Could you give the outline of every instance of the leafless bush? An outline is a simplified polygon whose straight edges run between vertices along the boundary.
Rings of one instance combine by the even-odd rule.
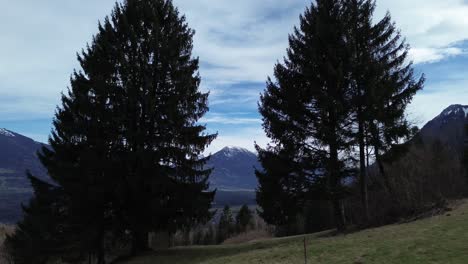
[[[370,207],[375,225],[398,221],[402,218],[409,217],[420,214],[437,207],[441,207],[445,206],[447,200],[460,198],[466,195],[467,185],[465,174],[460,155],[444,146],[440,141],[429,141],[427,142],[419,142],[411,146],[406,154],[395,162],[385,164],[385,177],[380,174],[376,168],[370,175],[372,182],[370,188]]]
[[[212,221],[207,224],[194,227],[189,230],[180,230],[171,235],[169,239],[169,246],[173,247],[178,246],[203,245],[213,245],[218,244],[218,225],[216,221]],[[244,232],[238,232],[231,235],[227,240],[233,239],[244,240],[254,239],[254,237],[268,237],[272,235],[274,230],[273,227],[266,224],[262,218],[258,214],[254,213],[251,221]],[[159,239],[163,239],[162,243],[164,243],[165,237],[159,237]],[[157,242],[158,238],[154,241],[157,243],[161,243],[161,241]]]

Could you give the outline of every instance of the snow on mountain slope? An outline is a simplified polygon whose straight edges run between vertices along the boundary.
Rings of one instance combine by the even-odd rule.
[[[0,128],[0,135],[6,136],[9,137],[15,137],[15,135],[10,131],[4,128]]]
[[[224,148],[213,155],[206,166],[214,169],[210,177],[211,188],[215,188],[229,190],[255,190],[258,184],[255,174],[255,168],[261,168],[256,154],[246,149],[238,147],[229,146]]]

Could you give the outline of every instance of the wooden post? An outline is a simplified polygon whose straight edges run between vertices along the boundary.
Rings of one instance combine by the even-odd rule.
[[[304,256],[305,262],[303,263],[307,264],[307,249],[306,238],[305,236],[303,240],[304,250]]]

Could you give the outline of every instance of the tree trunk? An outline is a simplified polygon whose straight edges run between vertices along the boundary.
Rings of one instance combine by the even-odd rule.
[[[105,258],[104,239],[104,224],[101,223],[100,228],[97,239],[96,244],[97,242],[96,248],[97,264],[105,264]]]
[[[148,232],[141,230],[141,228],[135,228],[134,233],[133,231],[132,246],[132,250],[131,254],[134,256],[142,252],[148,251],[149,250],[148,243]]]
[[[332,199],[332,203],[333,209],[335,222],[336,228],[339,233],[344,233],[342,232],[346,231],[346,225],[343,212],[342,202],[340,199],[334,198]]]
[[[104,254],[103,250],[99,250],[97,257],[97,264],[105,264],[105,261]]]
[[[340,172],[339,165],[337,144],[333,143],[330,146],[330,179],[329,184],[330,182],[331,199],[334,213],[334,217],[336,226],[338,232],[344,232],[346,229],[345,219],[342,206],[341,195],[341,191]]]
[[[364,136],[364,124],[360,119],[359,123],[358,136],[360,168],[359,172],[360,184],[361,198],[361,202],[363,207],[365,220],[366,224],[368,224],[370,219],[369,212],[368,196],[367,183],[367,176],[366,157],[365,148],[366,146]],[[359,119],[362,118],[358,116]]]

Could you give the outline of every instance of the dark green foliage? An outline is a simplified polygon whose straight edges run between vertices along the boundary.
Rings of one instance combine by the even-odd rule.
[[[416,137],[420,132],[420,130],[418,126],[412,126],[409,132],[409,134],[407,138],[408,141]]]
[[[243,205],[239,211],[236,217],[236,222],[237,232],[239,232],[239,233],[247,231],[248,226],[250,225],[253,219],[252,211],[249,209],[247,205]]]
[[[69,247],[68,243],[72,243],[76,255],[80,256],[95,255],[101,264],[104,260],[104,234],[111,229],[110,223],[115,216],[112,212],[112,205],[116,183],[115,178],[118,167],[111,155],[118,151],[115,147],[121,139],[117,133],[118,125],[113,118],[116,113],[116,104],[117,99],[115,85],[110,81],[108,76],[112,69],[113,65],[102,58],[108,56],[108,52],[100,48],[103,41],[102,34],[98,34],[95,38],[92,47],[88,47],[87,51],[78,57],[83,71],[73,73],[71,80],[71,86],[67,95],[62,95],[62,106],[57,109],[55,118],[53,123],[54,129],[49,139],[50,149],[45,147],[39,155],[40,159],[54,182],[62,190],[59,196],[54,197],[62,202],[62,209],[66,212],[63,225],[68,226],[65,233],[66,239],[61,246]],[[37,211],[26,211],[26,217],[36,218]],[[50,212],[48,221],[54,222],[59,215]],[[54,228],[61,228],[60,224]],[[49,191],[41,189],[44,193]]]
[[[226,205],[223,209],[218,225],[217,238],[217,243],[221,243],[232,235],[235,231],[235,224],[232,212],[230,207]]]
[[[116,51],[111,58],[116,68],[111,77],[117,77],[123,99],[119,104],[120,128],[122,139],[119,146],[122,160],[119,176],[120,207],[127,225],[134,235],[134,251],[146,248],[148,231],[163,229],[173,231],[178,227],[209,219],[212,215],[208,212],[214,193],[207,193],[208,185],[207,181],[210,171],[203,168],[207,158],[199,158],[206,147],[216,136],[204,133],[205,127],[196,122],[208,111],[207,102],[208,94],[199,92],[200,78],[198,74],[198,60],[191,57],[193,32],[171,2],[167,0],[144,1],[130,0],[116,7],[111,17],[101,28],[101,34],[106,36],[110,51]]]
[[[278,153],[271,151],[263,150],[257,147],[259,154],[259,159],[262,163],[263,171],[256,171],[256,175],[259,181],[259,188],[256,195],[257,203],[263,208],[257,213],[268,223],[280,227],[284,227],[294,222],[296,213],[300,209],[300,205],[299,201],[300,197],[300,193],[295,192],[293,188],[289,187],[291,181],[286,182],[284,175],[292,174],[291,171],[291,160],[286,154],[284,150]]]
[[[216,232],[216,228],[212,225],[209,225],[207,230],[204,236],[203,242],[203,245],[209,245],[216,244],[217,240],[215,236]]]
[[[465,125],[465,130],[464,145],[463,162],[467,179],[468,181],[468,125]]]
[[[389,13],[381,20],[374,24],[373,15],[375,8],[375,0],[346,0],[345,5],[346,23],[348,27],[346,38],[352,55],[352,67],[350,73],[352,97],[352,101],[356,130],[355,141],[359,151],[361,196],[365,216],[369,218],[367,190],[367,165],[368,155],[372,154],[378,163],[382,173],[384,173],[381,156],[396,144],[400,144],[411,136],[413,131],[405,117],[405,111],[407,106],[416,92],[422,89],[424,82],[424,76],[415,81],[413,74],[412,64],[407,62],[407,58],[409,47],[402,38],[392,21]]]
[[[197,122],[208,110],[207,104],[208,94],[199,92],[198,60],[191,57],[193,32],[170,0],[128,0],[116,6],[111,16],[105,19],[93,41],[78,57],[82,70],[73,73],[68,94],[62,96],[62,105],[57,109],[52,136],[49,140],[52,149],[44,149],[40,159],[61,191],[56,198],[64,203],[61,209],[65,211],[64,225],[68,227],[63,246],[69,247],[72,240],[78,256],[95,255],[99,264],[104,262],[104,239],[109,232],[115,237],[127,230],[131,230],[133,254],[148,247],[148,231],[173,230],[208,220],[212,216],[209,210],[214,193],[208,191],[208,178],[210,171],[203,168],[207,158],[201,158],[204,149],[217,136],[204,133],[205,127]],[[30,219],[39,218],[36,203],[42,204],[37,196],[27,211],[23,230],[36,229]],[[52,222],[62,220],[61,215],[49,210],[44,216]],[[54,229],[47,232],[58,232],[62,225],[56,225]],[[16,243],[16,248],[26,247]]]
[[[28,206],[23,207],[25,216],[23,220],[18,223],[15,232],[12,236],[8,236],[5,242],[6,247],[15,264],[19,264],[38,263],[36,264],[46,263],[50,260],[59,255],[70,251],[66,242],[68,239],[64,236],[67,228],[64,223],[67,212],[62,209],[64,205],[62,189],[30,176],[30,179],[34,190],[35,196],[30,202]]]
[[[265,131],[272,140],[273,144],[264,150],[257,147],[265,172],[257,172],[259,182],[258,201],[263,210],[261,214],[269,224],[289,225],[295,222],[295,218],[301,208],[310,197],[323,196],[331,201],[334,209],[336,226],[342,231],[345,226],[341,202],[345,194],[341,181],[347,170],[345,161],[337,153],[349,150],[349,95],[347,74],[349,71],[350,55],[344,38],[345,30],[343,22],[343,8],[340,1],[324,0],[313,4],[300,19],[300,25],[289,38],[289,48],[284,63],[275,65],[275,81],[268,79],[266,91],[261,96],[259,110],[263,117]]]
[[[312,4],[302,17],[300,25],[289,38],[290,45],[285,62],[275,66],[275,81],[268,79],[267,88],[261,98],[259,109],[263,117],[265,131],[273,143],[265,149],[257,149],[265,171],[257,171],[260,187],[256,197],[262,208],[261,214],[271,225],[290,226],[294,224],[308,200],[330,199],[332,203],[337,228],[342,231],[345,225],[341,201],[349,192],[341,185],[343,177],[356,175],[355,161],[359,161],[359,171],[364,218],[368,220],[367,168],[370,159],[376,161],[385,180],[382,155],[392,149],[392,153],[404,153],[406,148],[398,146],[415,134],[405,117],[405,111],[412,98],[423,86],[424,76],[415,81],[411,62],[407,63],[408,48],[392,22],[389,13],[374,25],[372,20],[375,7],[374,0],[349,0],[345,1],[323,0]]]

